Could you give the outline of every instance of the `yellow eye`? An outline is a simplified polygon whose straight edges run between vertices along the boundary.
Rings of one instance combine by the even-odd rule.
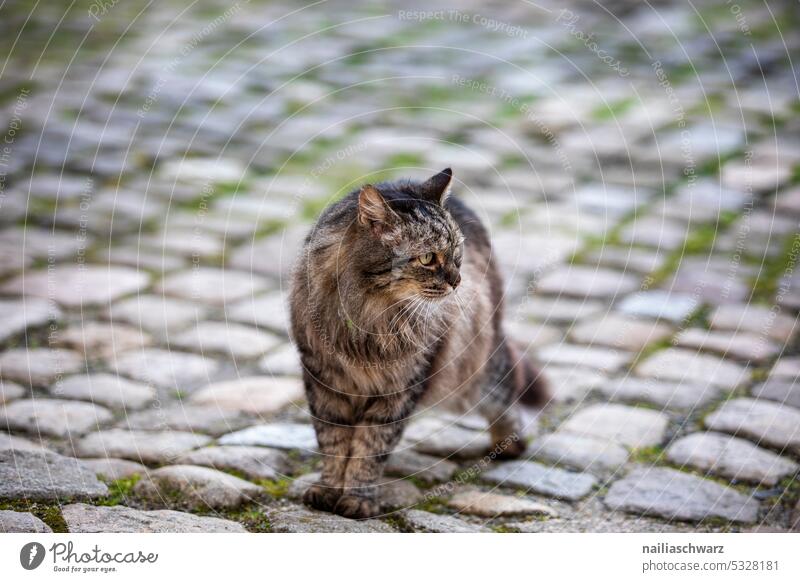
[[[423,265],[430,265],[433,261],[434,257],[434,253],[426,253],[424,254],[419,256],[418,258],[419,262]]]

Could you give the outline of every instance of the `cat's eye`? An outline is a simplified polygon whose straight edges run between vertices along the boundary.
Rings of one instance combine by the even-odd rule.
[[[419,262],[423,265],[429,265],[433,262],[434,258],[434,254],[432,253],[427,253],[423,254],[418,257]]]

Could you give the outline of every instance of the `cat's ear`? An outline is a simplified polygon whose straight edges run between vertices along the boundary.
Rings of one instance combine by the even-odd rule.
[[[376,234],[380,234],[386,226],[392,222],[396,215],[379,191],[372,185],[368,184],[363,186],[359,194],[358,209],[358,216],[359,222],[363,225],[371,227]]]
[[[451,168],[446,168],[430,178],[421,185],[421,191],[424,198],[429,201],[443,206],[450,195],[453,175]]]

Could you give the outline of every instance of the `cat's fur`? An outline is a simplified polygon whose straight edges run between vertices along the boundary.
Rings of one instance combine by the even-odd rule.
[[[322,479],[308,489],[303,500],[313,507],[353,518],[369,518],[381,512],[375,489],[386,459],[398,442],[411,414],[429,404],[466,402],[487,418],[494,443],[503,443],[503,455],[518,456],[525,448],[519,431],[518,402],[541,405],[547,396],[538,374],[504,334],[502,323],[502,282],[493,261],[489,237],[475,214],[456,198],[449,196],[452,174],[448,168],[424,182],[404,181],[367,185],[326,209],[306,240],[294,272],[291,299],[291,331],[301,357],[306,392],[323,462]],[[436,253],[435,264],[423,265],[428,253]]]

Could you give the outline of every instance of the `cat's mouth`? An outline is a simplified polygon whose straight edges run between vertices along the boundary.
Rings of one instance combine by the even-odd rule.
[[[423,298],[437,300],[442,299],[447,296],[452,292],[448,290],[432,289],[424,289],[419,293]]]

